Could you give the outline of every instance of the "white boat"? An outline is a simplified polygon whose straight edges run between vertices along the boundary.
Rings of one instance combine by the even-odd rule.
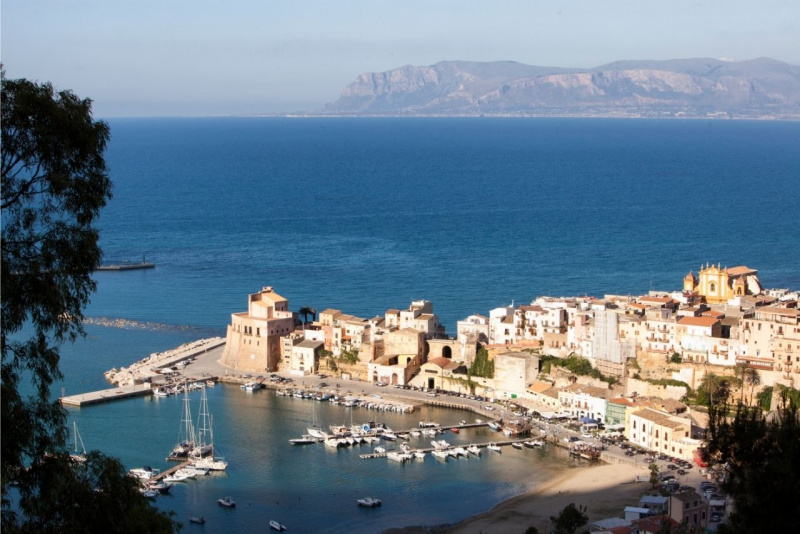
[[[391,451],[386,454],[387,459],[391,460],[396,462],[403,463],[407,461],[407,457],[405,453],[401,453],[396,451]]]
[[[168,455],[167,460],[182,460],[188,457],[195,446],[195,433],[192,420],[188,394],[185,390],[184,392],[184,407],[176,445]]]
[[[193,478],[197,475],[197,471],[193,468],[189,467],[187,468],[183,468],[179,469],[174,472],[174,475],[179,476],[183,476],[189,478]]]
[[[518,442],[514,442],[510,445],[516,449],[521,450],[523,447],[522,443]]]
[[[168,483],[184,482],[190,478],[192,478],[187,475],[183,474],[178,474],[177,472],[170,475],[166,476],[163,480]]]
[[[488,423],[488,425],[492,430],[499,431],[502,429],[502,425],[496,422],[492,422]]]
[[[414,430],[410,432],[410,433],[412,437],[418,438],[421,436],[421,432],[416,430]]]
[[[306,434],[301,438],[297,438],[289,440],[292,445],[304,445],[317,443],[318,439]]]
[[[157,387],[152,390],[152,392],[153,396],[158,397],[165,397],[169,396],[169,392],[161,387]]]
[[[477,456],[481,456],[481,451],[479,447],[477,445],[473,444],[466,448],[468,452]]]
[[[252,392],[256,391],[262,388],[263,387],[261,383],[253,381],[254,382],[249,382],[243,385],[242,387],[245,391]]]
[[[151,499],[155,499],[159,494],[159,492],[154,490],[147,489],[143,489],[139,491],[147,498]]]
[[[195,460],[191,465],[196,468],[206,469],[212,471],[223,471],[227,468],[228,464],[224,459],[217,457],[206,457],[199,459]]]
[[[231,508],[235,508],[237,504],[233,501],[231,497],[223,497],[225,498],[221,498],[217,501],[219,505],[224,507]]]
[[[437,458],[446,460],[450,455],[447,451],[438,449],[431,452],[432,455]]]
[[[331,438],[329,438],[324,440],[324,445],[329,448],[338,449],[340,445],[339,440]]]
[[[71,459],[76,462],[82,463],[86,461],[86,450],[79,433],[77,429],[77,422],[73,421],[74,452],[70,456]],[[80,449],[78,444],[80,443]]]
[[[374,453],[378,454],[382,454],[386,453],[386,449],[382,447],[379,446],[374,448]]]
[[[148,466],[140,468],[134,468],[129,470],[129,473],[133,476],[142,480],[148,480],[153,477],[160,473],[160,470],[151,468]]]
[[[369,507],[380,507],[382,504],[381,500],[374,498],[370,497],[366,497],[361,499],[357,499],[358,506]]]
[[[487,447],[487,449],[492,451],[500,453],[501,451],[501,447],[492,442]]]
[[[285,525],[282,524],[277,521],[273,520],[270,520],[269,523],[271,529],[279,531],[282,531],[286,529]]]
[[[456,447],[456,448],[452,450],[455,452],[457,456],[468,456],[468,452],[465,448],[461,447]]]
[[[416,459],[425,459],[427,452],[418,450],[414,452],[414,455]]]

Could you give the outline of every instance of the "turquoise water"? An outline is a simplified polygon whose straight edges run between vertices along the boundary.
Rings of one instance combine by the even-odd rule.
[[[231,313],[245,309],[247,295],[269,284],[289,300],[291,309],[332,307],[367,318],[427,298],[451,334],[458,319],[506,304],[528,302],[540,295],[630,293],[679,288],[684,274],[706,262],[755,267],[767,287],[800,287],[800,230],[795,213],[800,194],[800,123],[675,121],[435,119],[218,119],[135,119],[110,121],[112,137],[107,156],[116,195],[101,216],[101,241],[107,261],[138,260],[144,254],[158,266],[150,271],[97,272],[98,290],[86,312],[90,318],[134,321],[124,328],[89,326],[87,339],[63,350],[64,380],[53,388],[71,394],[106,387],[101,373],[195,339],[224,334]],[[336,531],[373,532],[392,526],[451,522],[489,508],[566,464],[554,451],[546,459],[529,450],[441,464],[432,459],[403,466],[359,459],[353,450],[331,453],[322,447],[291,447],[286,440],[300,435],[310,416],[310,401],[277,398],[264,391],[249,396],[237,388],[217,387],[209,392],[219,438],[231,466],[225,476],[186,484],[158,503],[183,518],[205,514],[209,531],[250,532],[277,518],[296,532]],[[159,466],[177,437],[181,407],[180,399],[134,399],[72,411],[86,445],[120,457],[128,467]],[[411,416],[385,415],[390,427],[407,427],[429,417],[444,423],[460,420],[464,413],[435,410]],[[380,510],[358,510],[355,497],[374,493],[386,503]],[[350,418],[344,408],[323,407],[327,424]],[[217,508],[215,499],[229,494],[241,504],[234,512]],[[355,411],[357,422],[377,414]],[[489,437],[461,434],[460,441]]]

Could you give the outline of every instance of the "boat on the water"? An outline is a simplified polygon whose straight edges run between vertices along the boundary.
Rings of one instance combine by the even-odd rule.
[[[205,520],[204,517],[197,517],[193,516],[189,518],[189,520],[191,523],[200,524],[205,524]]]
[[[522,443],[518,442],[514,442],[511,444],[513,448],[520,450],[524,447],[523,446]]]
[[[488,425],[491,429],[495,431],[499,431],[502,429],[502,425],[500,423],[496,422],[492,422],[488,423]]]
[[[458,428],[454,427],[450,429],[451,431],[452,432],[458,434],[460,432]]]
[[[304,445],[317,443],[318,439],[306,434],[301,438],[297,438],[289,440],[292,445]]]
[[[86,450],[79,433],[77,429],[77,422],[73,421],[74,452],[70,454],[70,458],[75,462],[82,463],[86,461]],[[80,443],[80,449],[78,444]]]
[[[262,388],[263,386],[260,382],[254,381],[245,384],[240,387],[246,391],[251,392],[252,392],[256,391]]]
[[[202,391],[201,402],[198,419],[199,427],[194,436],[194,446],[188,455],[194,459],[202,459],[215,453],[212,420],[208,407],[208,402],[205,387]]]
[[[357,499],[358,506],[374,508],[375,507],[379,507],[383,504],[380,499],[370,497],[366,497],[361,499]]]
[[[479,447],[477,445],[473,444],[466,448],[468,452],[477,456],[481,456],[481,451]]]
[[[269,523],[271,529],[278,531],[282,531],[286,529],[285,525],[282,524],[277,521],[273,520],[270,520]]]
[[[192,420],[189,402],[188,392],[184,388],[184,407],[180,427],[179,425],[178,439],[177,443],[169,454],[166,460],[177,461],[182,461],[187,458],[195,446],[195,433]]]
[[[235,508],[237,504],[233,501],[231,497],[225,497],[218,499],[217,503],[221,506],[229,508]]]
[[[134,468],[129,470],[130,475],[131,475],[142,480],[148,480],[152,477],[156,476],[160,473],[160,469],[154,469],[148,466],[145,466],[141,468]]]
[[[487,444],[487,449],[498,453],[502,452],[501,447],[500,447],[493,442],[488,445]]]

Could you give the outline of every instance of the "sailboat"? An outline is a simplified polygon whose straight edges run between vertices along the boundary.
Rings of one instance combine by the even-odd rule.
[[[168,461],[181,461],[186,459],[195,447],[195,433],[193,425],[189,403],[188,392],[184,388],[184,407],[177,443],[167,458]]]
[[[77,422],[73,421],[74,452],[70,456],[72,460],[81,463],[86,461],[86,450],[83,443],[81,438],[77,430]],[[80,449],[79,451],[78,443],[80,443]]]
[[[196,440],[194,441],[193,446],[189,454],[193,458],[202,458],[213,454],[213,433],[211,429],[211,419],[208,410],[208,403],[205,389],[203,389],[201,399],[201,404],[199,412],[198,421],[199,427],[195,436]]]
[[[322,439],[326,439],[328,436],[326,432],[322,430],[318,423],[316,415],[316,403],[312,403],[312,419],[311,426],[307,427],[307,431],[308,435],[314,438]]]
[[[214,444],[213,421],[213,417],[209,414],[207,397],[205,387],[202,392],[200,412],[199,413],[199,428],[196,434],[196,443],[194,448],[189,455],[193,460],[193,466],[197,468],[201,468],[218,471],[226,469],[228,464],[219,454],[219,448]]]

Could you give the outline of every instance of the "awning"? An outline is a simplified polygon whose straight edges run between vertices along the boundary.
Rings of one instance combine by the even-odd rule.
[[[581,417],[579,422],[586,423],[600,424],[600,422],[599,420],[587,417]]]

